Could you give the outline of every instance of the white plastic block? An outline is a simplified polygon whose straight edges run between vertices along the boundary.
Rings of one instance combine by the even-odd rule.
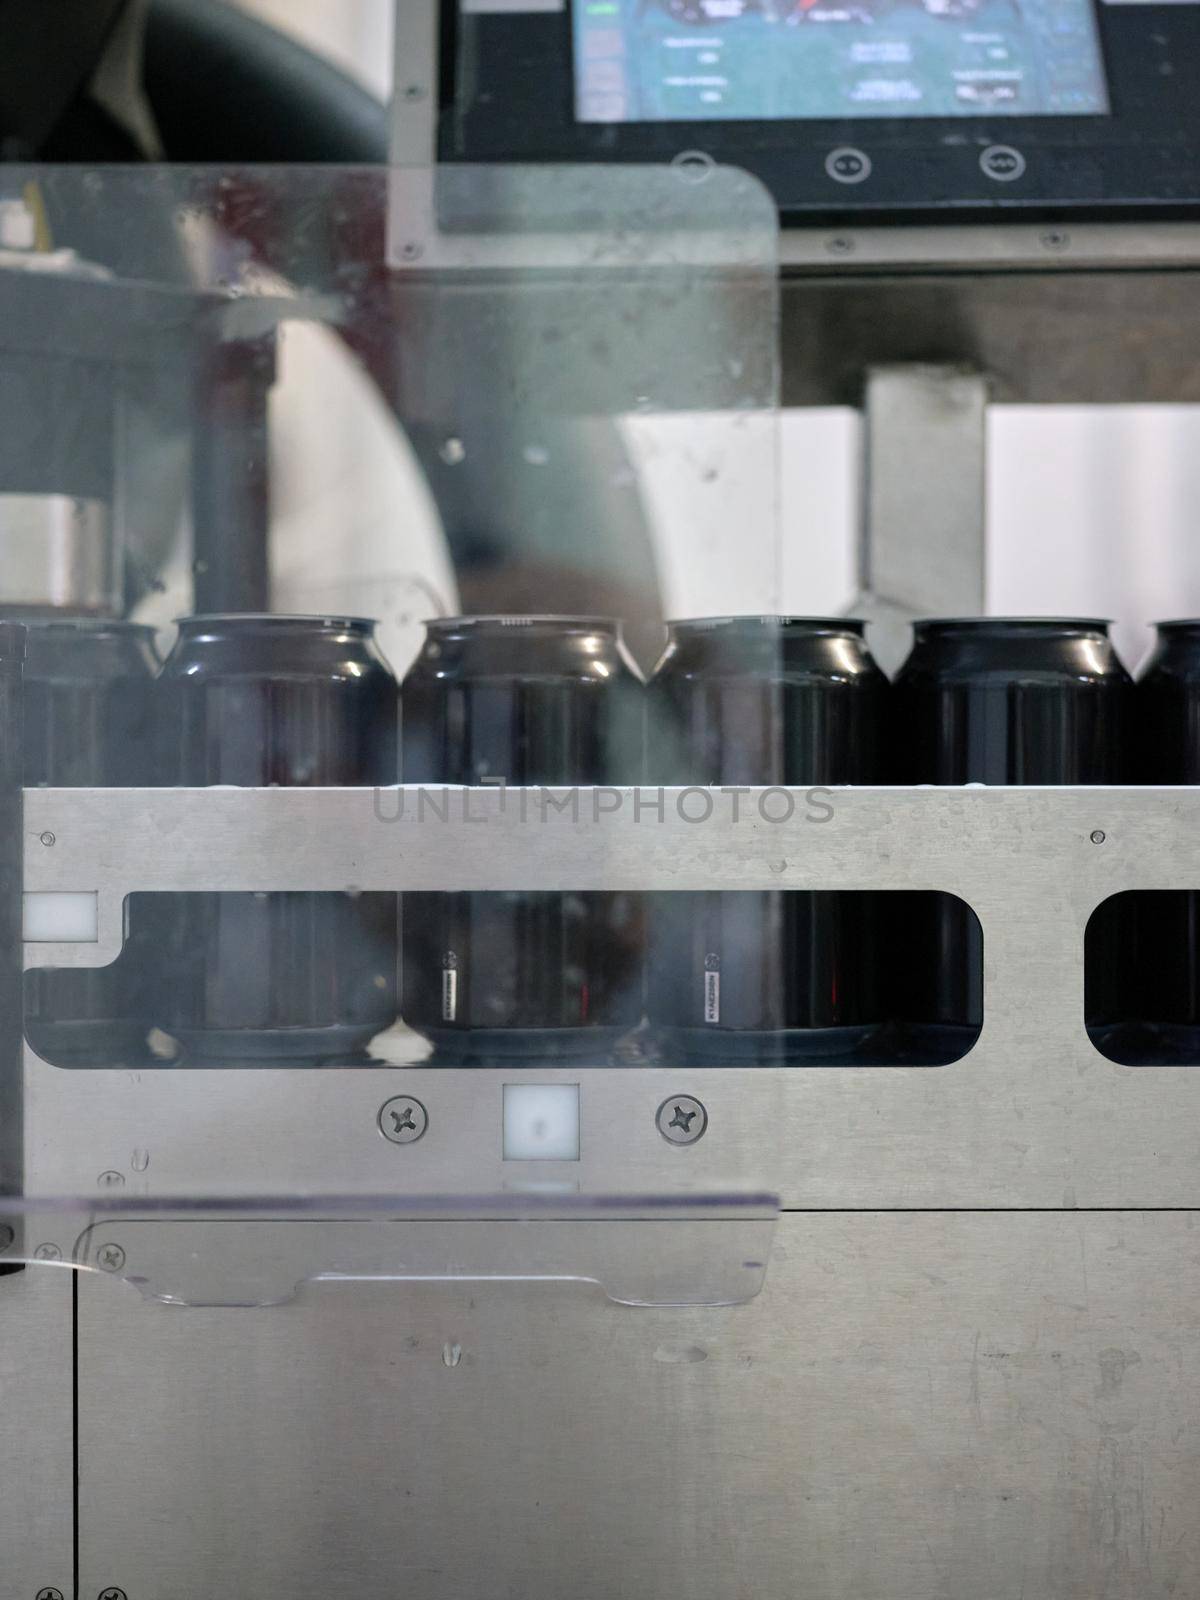
[[[23,898],[23,938],[27,943],[71,943],[96,942],[98,937],[98,895],[93,892],[46,892],[26,893]]]
[[[578,1085],[523,1084],[504,1084],[503,1093],[503,1155],[505,1160],[546,1160],[577,1161],[580,1154],[580,1106]]]

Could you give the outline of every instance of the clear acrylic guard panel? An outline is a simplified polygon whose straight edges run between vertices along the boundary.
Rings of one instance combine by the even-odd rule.
[[[662,1100],[616,1175],[622,1071],[637,1063],[644,928],[634,894],[428,891],[409,921],[388,921],[413,857],[391,828],[397,778],[427,787],[430,830],[487,787],[569,785],[616,792],[641,780],[638,716],[621,697],[655,666],[668,617],[768,613],[777,605],[777,213],[756,182],[697,155],[664,168],[242,169],[8,169],[3,194],[30,219],[19,248],[3,251],[5,413],[54,414],[76,566],[51,595],[29,539],[15,552],[34,574],[21,616],[36,634],[49,614],[119,619],[148,630],[101,666],[124,710],[145,705],[145,725],[103,723],[115,760],[71,767],[63,740],[25,760],[25,1034],[4,1063],[1,1261],[106,1271],[174,1303],[259,1304],[286,1298],[304,1278],[578,1277],[629,1303],[731,1303],[757,1292],[776,1205],[747,1172],[717,1187],[661,1154],[687,1148],[697,1114],[664,1074]],[[423,651],[441,661],[483,649],[479,689],[448,684],[445,726],[492,725],[526,764],[515,773],[479,743],[455,771],[423,768],[431,746],[397,737],[380,671],[405,681]],[[615,708],[598,734],[553,681],[534,710],[496,697],[491,632],[525,681],[539,681],[548,649]],[[62,709],[44,638],[25,658],[25,722],[43,730]],[[454,939],[486,952],[521,1003],[508,1011],[447,946]],[[289,633],[282,616],[311,617],[339,662],[329,691],[319,645]],[[572,1021],[596,1022],[609,1002],[616,1021],[581,1052]],[[531,884],[545,868],[537,825],[523,830]],[[233,788],[264,808],[240,822],[220,805]],[[407,1026],[405,993],[431,1008],[420,1029]],[[442,1036],[475,1003],[468,1039]],[[404,976],[428,957],[428,982]]]

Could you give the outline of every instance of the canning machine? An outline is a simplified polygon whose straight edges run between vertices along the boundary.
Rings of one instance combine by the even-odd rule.
[[[196,1600],[200,1596],[645,1600],[1183,1600],[1200,1595],[1200,1004],[1200,628],[1170,627],[1136,688],[1098,618],[987,618],[983,427],[989,401],[1196,401],[1200,313],[1200,13],[1195,4],[1049,0],[401,0],[390,167],[0,167],[0,980],[0,1600]],[[857,599],[848,616],[796,616],[776,495],[782,406],[859,405],[866,439]]]

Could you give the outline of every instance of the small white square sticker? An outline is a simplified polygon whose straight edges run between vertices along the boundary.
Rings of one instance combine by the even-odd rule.
[[[579,1085],[507,1084],[503,1086],[503,1159],[508,1160],[545,1160],[578,1161],[580,1154]]]
[[[28,943],[81,943],[96,942],[98,938],[98,896],[95,891],[73,892],[27,892],[23,898],[23,938]]]

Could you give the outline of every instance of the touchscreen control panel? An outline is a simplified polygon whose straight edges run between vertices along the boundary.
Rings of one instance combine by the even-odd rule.
[[[1011,219],[1196,220],[1200,207],[1200,0],[654,0],[443,0],[440,160],[476,162],[666,162],[692,151],[752,172],[772,190],[787,223],[856,217],[865,222]]]
[[[611,0],[578,0],[573,36],[577,116],[583,123],[658,121],[1104,115],[1110,109],[1093,0],[641,0],[624,6]]]

